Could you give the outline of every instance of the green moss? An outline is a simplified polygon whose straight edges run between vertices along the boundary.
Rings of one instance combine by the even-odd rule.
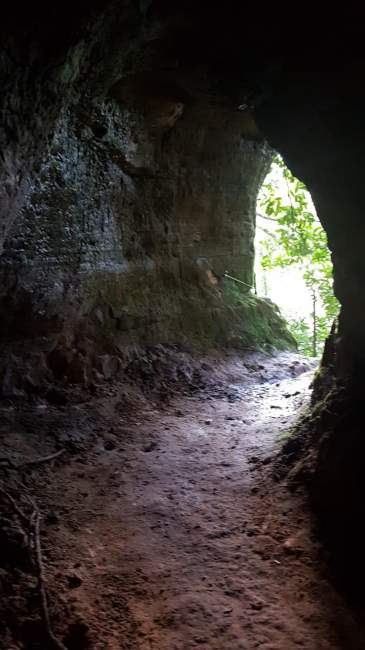
[[[105,337],[110,340],[118,340],[118,345],[131,341],[151,344],[158,342],[183,343],[206,349],[214,347],[228,347],[240,349],[255,349],[267,351],[295,348],[295,341],[289,333],[277,307],[269,301],[257,297],[240,289],[230,281],[216,287],[200,282],[198,277],[181,280],[177,274],[171,273],[167,276],[164,268],[157,268],[143,274],[139,271],[120,274],[96,274],[88,279],[87,290],[90,313],[97,309],[102,316],[97,325],[98,329],[102,328]]]
[[[227,303],[236,313],[239,324],[237,335],[243,346],[250,346],[259,349],[269,351],[273,350],[296,349],[296,342],[288,330],[286,323],[280,314],[278,307],[269,300],[258,297],[245,291],[231,281],[227,281],[224,288],[224,296]]]
[[[293,428],[294,429],[284,430],[280,431],[277,437],[277,440],[283,447],[285,444],[289,439],[295,433],[295,429]]]

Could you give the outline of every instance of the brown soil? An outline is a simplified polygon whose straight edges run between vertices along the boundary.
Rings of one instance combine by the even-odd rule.
[[[311,372],[294,376],[304,369],[295,355],[284,354],[274,359],[227,359],[215,369],[215,381],[195,395],[188,390],[161,406],[132,392],[121,403],[121,387],[114,385],[89,399],[57,408],[42,402],[20,409],[9,403],[1,409],[1,452],[15,462],[64,448],[67,452],[56,461],[18,471],[2,467],[3,485],[28,513],[27,494],[30,490],[42,514],[41,536],[52,627],[69,649],[118,650],[189,650],[195,648],[214,650],[296,650],[355,650],[365,648],[365,641],[349,610],[329,582],[322,550],[313,533],[311,518],[303,498],[273,479],[272,464],[295,415],[306,403]],[[14,556],[15,540],[0,574],[3,600],[2,648],[52,648],[42,631],[38,590],[32,565]],[[16,518],[8,502],[5,518],[8,524]]]

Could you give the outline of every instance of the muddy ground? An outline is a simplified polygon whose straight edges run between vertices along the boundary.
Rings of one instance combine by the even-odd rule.
[[[72,650],[187,650],[198,648],[213,650],[340,650],[365,649],[365,640],[358,623],[330,582],[325,555],[317,539],[304,497],[276,480],[273,468],[280,448],[299,412],[306,407],[313,370],[298,356],[286,353],[273,358],[264,356],[208,358],[193,391],[191,385],[157,397],[139,387],[116,383],[93,388],[93,393],[72,391],[63,399],[33,399],[28,404],[5,401],[0,408],[0,498],[2,507],[0,537],[2,552],[0,574],[0,648],[35,650],[62,647]],[[31,465],[22,463],[60,451],[58,458]],[[49,625],[45,619],[41,585],[47,598]],[[35,525],[40,512],[39,537]]]

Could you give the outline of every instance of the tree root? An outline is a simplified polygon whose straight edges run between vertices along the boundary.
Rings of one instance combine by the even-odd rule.
[[[29,523],[28,522],[28,518],[25,514],[23,510],[19,507],[14,499],[7,491],[0,487],[0,495],[2,495],[9,502],[17,516],[18,516],[19,522],[23,522],[25,524]]]
[[[23,510],[12,496],[4,488],[0,487],[0,494],[10,505],[13,510],[16,517],[22,533],[24,534],[24,538],[28,540],[28,547],[30,556],[36,569],[38,581],[38,588],[41,606],[43,623],[49,644],[47,647],[57,650],[68,650],[62,641],[56,637],[52,629],[48,605],[48,601],[46,587],[45,571],[42,551],[40,531],[41,514],[34,499],[27,493],[24,495],[33,509],[31,516],[27,516]],[[37,462],[45,462],[59,456],[61,452],[41,459],[36,459]],[[29,530],[28,534],[25,533],[24,526]],[[22,485],[22,488],[26,487]]]
[[[53,632],[50,620],[47,595],[45,584],[45,572],[42,553],[40,534],[40,526],[41,516],[38,509],[32,513],[32,520],[34,523],[34,535],[35,555],[38,577],[38,587],[41,601],[43,620],[44,624],[49,640],[53,647],[59,650],[67,650],[65,645],[57,638]]]
[[[61,449],[55,453],[21,462],[22,463],[17,464],[7,457],[0,457],[0,466],[3,465],[7,466],[10,469],[19,470],[25,467],[28,467],[48,462],[54,460],[59,457],[64,453],[65,453],[65,449]]]

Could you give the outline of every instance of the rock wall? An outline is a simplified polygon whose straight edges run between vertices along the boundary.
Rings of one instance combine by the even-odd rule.
[[[318,513],[321,529],[333,552],[341,585],[354,591],[354,584],[358,589],[357,595],[363,599],[362,588],[365,575],[363,526],[365,483],[364,465],[365,449],[363,404],[365,383],[365,308],[364,297],[365,259],[364,255],[365,223],[363,216],[363,171],[365,166],[363,109],[365,100],[363,87],[357,83],[365,68],[363,56],[356,60],[333,56],[329,51],[323,59],[311,62],[310,70],[299,67],[301,84],[294,80],[298,73],[298,61],[293,61],[283,74],[274,92],[256,113],[259,124],[274,147],[278,148],[295,174],[305,182],[310,190],[320,218],[327,232],[334,265],[334,290],[341,303],[341,314],[327,343],[322,364],[315,381],[312,412],[300,428],[299,436],[286,446],[286,453],[294,465],[292,473],[296,480],[305,481],[309,489],[313,505]]]
[[[225,95],[214,93],[211,81],[202,83],[202,74],[184,70],[177,75],[160,69],[166,24],[152,21],[147,30],[134,3],[125,3],[124,9],[91,23],[86,33],[50,63],[48,46],[32,52],[32,45],[22,50],[10,40],[3,54],[3,70],[7,73],[8,92],[3,98],[5,120],[2,126],[3,151],[1,221],[0,293],[2,356],[2,393],[6,396],[25,383],[36,388],[44,376],[84,383],[92,382],[94,369],[103,370],[105,355],[122,355],[135,346],[162,343],[186,343],[200,345],[293,345],[275,309],[265,302],[242,298],[253,282],[254,237],[256,196],[271,159],[271,151],[258,133],[250,112],[241,112],[229,104]],[[239,293],[223,276],[225,271],[244,282]],[[255,331],[255,322],[264,327]],[[114,357],[113,368],[120,367]]]

